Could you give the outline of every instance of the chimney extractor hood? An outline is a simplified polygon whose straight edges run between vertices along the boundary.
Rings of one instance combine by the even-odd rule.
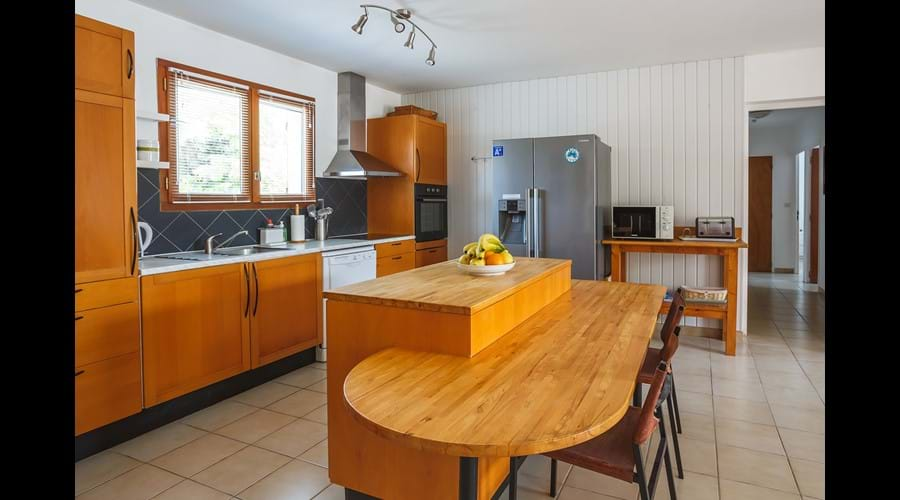
[[[323,174],[327,177],[359,178],[376,177],[393,177],[405,175],[403,173],[366,152],[366,123],[365,78],[352,72],[338,73],[338,151]]]

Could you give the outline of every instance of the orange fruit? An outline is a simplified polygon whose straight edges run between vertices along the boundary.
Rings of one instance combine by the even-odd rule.
[[[484,257],[486,265],[500,265],[504,264],[504,258],[502,254],[496,253],[490,251],[486,251]]]

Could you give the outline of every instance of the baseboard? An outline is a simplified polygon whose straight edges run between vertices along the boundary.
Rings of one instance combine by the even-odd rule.
[[[818,292],[822,294],[825,294],[825,288],[821,286],[818,286]]]
[[[795,274],[794,268],[773,268],[773,273],[794,274]]]
[[[77,461],[122,443],[152,430],[180,419],[188,415],[304,366],[315,362],[315,348],[311,348],[282,359],[248,371],[179,397],[144,409],[139,413],[75,437],[75,460]]]

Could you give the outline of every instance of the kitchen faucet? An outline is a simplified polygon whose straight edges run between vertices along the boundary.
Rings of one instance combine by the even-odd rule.
[[[231,241],[238,236],[248,234],[247,230],[243,230],[236,233],[218,245],[213,248],[213,242],[215,237],[222,235],[224,233],[218,233],[213,235],[206,239],[205,248],[205,254],[210,255],[217,250]]]

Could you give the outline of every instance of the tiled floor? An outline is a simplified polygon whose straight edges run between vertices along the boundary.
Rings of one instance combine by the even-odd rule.
[[[824,499],[824,349],[824,297],[806,289],[793,275],[750,274],[748,336],[739,338],[737,357],[723,356],[721,341],[683,335],[674,363],[684,433],[680,437],[686,479],[677,481],[679,498],[686,500],[785,500]],[[343,498],[343,488],[329,484],[323,365],[315,363],[77,463],[75,493],[79,499],[305,499],[327,500]],[[636,486],[560,463],[559,500],[632,500],[638,497]],[[549,483],[549,461],[537,455],[528,459],[519,471],[519,499],[546,500]],[[657,499],[669,498],[664,476],[659,480]]]

